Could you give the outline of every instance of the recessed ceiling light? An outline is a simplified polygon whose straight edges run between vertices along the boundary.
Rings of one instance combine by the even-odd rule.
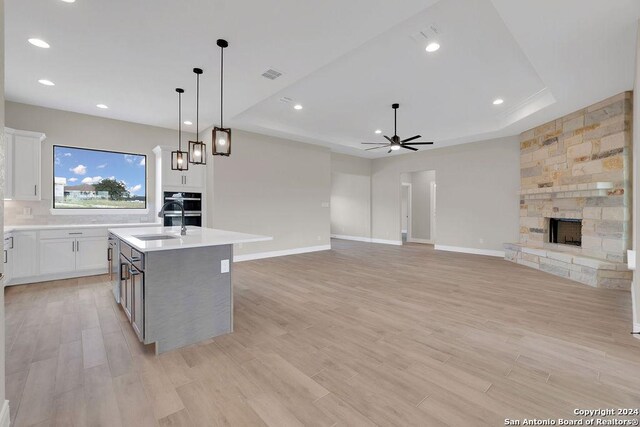
[[[55,86],[55,85],[52,81],[45,79],[42,79],[38,80],[39,83],[46,86]]]
[[[375,134],[380,134],[383,132],[379,129],[377,129],[376,131],[375,129]]]
[[[504,101],[504,100],[500,98],[493,100],[493,105],[499,105],[503,103]]]
[[[109,107],[107,105],[103,104],[97,104],[96,107],[102,109],[108,109]]]
[[[61,0],[64,2],[69,3],[73,3],[77,0]]]
[[[439,43],[435,42],[432,42],[427,45],[425,50],[430,53],[437,51],[440,47]]]
[[[49,48],[50,46],[48,43],[43,40],[36,38],[31,38],[27,41],[31,44],[37,47],[44,48]]]
[[[394,151],[401,149],[400,148],[400,146],[398,145],[393,145],[389,148]]]
[[[296,104],[294,107],[294,109],[299,110],[303,109],[303,106],[299,104]]]
[[[184,121],[183,123],[188,126],[194,124],[190,121]]]

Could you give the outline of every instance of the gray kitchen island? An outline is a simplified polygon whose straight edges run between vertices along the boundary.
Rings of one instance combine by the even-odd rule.
[[[233,261],[233,244],[271,240],[271,237],[198,227],[188,227],[185,235],[180,235],[180,227],[158,227],[109,228],[110,245],[109,249],[112,262],[112,283],[116,299],[120,304],[138,337],[145,344],[155,343],[156,354],[191,344],[233,331],[233,291],[231,277]]]

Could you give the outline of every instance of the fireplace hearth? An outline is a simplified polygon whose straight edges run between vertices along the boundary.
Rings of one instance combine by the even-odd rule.
[[[550,218],[549,219],[549,242],[552,243],[562,244],[576,246],[580,247],[582,244],[582,219]]]

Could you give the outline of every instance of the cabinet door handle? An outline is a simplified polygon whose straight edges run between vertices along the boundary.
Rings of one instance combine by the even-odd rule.
[[[76,241],[76,251],[79,252],[79,241]]]
[[[70,232],[67,234],[72,235],[81,235],[84,233],[82,232]]]
[[[11,242],[11,244],[9,248],[7,249],[13,249],[14,247],[14,240],[13,236],[8,238]]]
[[[106,249],[108,250],[107,251],[108,261],[112,261],[113,257],[112,259],[112,248],[110,247]]]
[[[72,241],[72,252],[75,252],[75,241]]]
[[[8,261],[8,251],[6,250],[4,250],[4,263],[6,264]]]
[[[37,185],[34,185],[34,196],[37,196]]]

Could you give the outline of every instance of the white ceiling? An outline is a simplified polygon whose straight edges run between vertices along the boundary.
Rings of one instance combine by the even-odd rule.
[[[214,41],[222,36],[231,42],[225,53],[225,125],[329,146],[337,151],[364,156],[386,156],[386,150],[364,152],[359,142],[383,139],[372,132],[378,128],[390,135],[394,132],[391,103],[399,101],[398,134],[405,137],[420,133],[439,147],[498,136],[512,135],[633,87],[636,27],[640,12],[638,0],[401,0],[331,0],[304,2],[297,0],[192,0],[181,2],[165,0],[77,0],[72,5],[58,0],[6,0],[6,99],[14,101],[164,127],[177,128],[176,86],[185,87],[184,119],[195,121],[195,77],[191,69],[197,66],[205,69],[201,82],[200,128],[219,122],[219,51]],[[443,46],[431,55],[424,51],[425,42],[416,42],[412,36],[423,30]],[[39,49],[27,43],[29,37],[40,37],[51,44],[51,49]],[[260,75],[270,67],[285,73],[273,82]],[[45,77],[57,84],[47,88],[36,81]],[[491,104],[497,96],[506,100],[500,107]],[[305,107],[300,112],[291,108],[297,101]],[[108,104],[109,110],[97,110],[97,103]],[[283,96],[295,100],[289,104],[279,101]]]

